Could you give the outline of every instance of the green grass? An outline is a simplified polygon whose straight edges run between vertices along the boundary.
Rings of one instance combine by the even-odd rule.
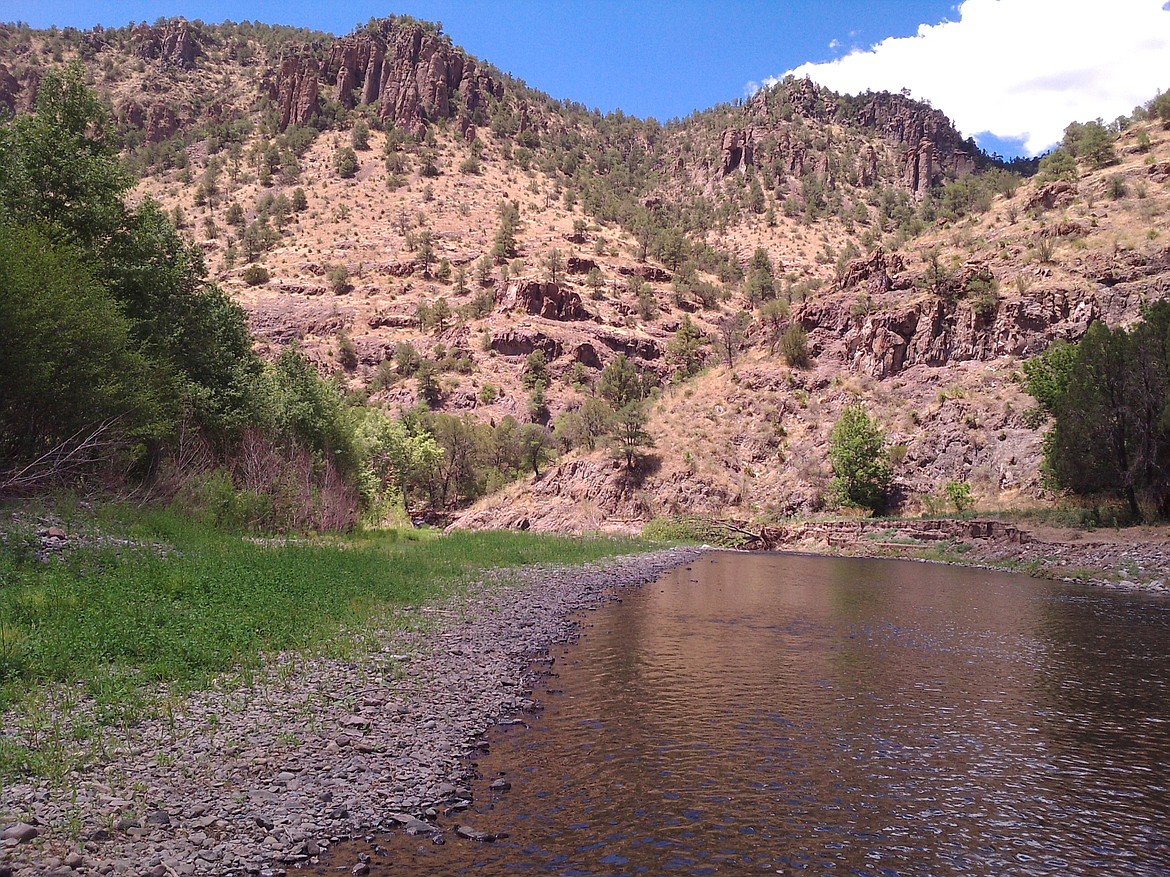
[[[401,617],[393,610],[424,604],[454,592],[460,582],[481,569],[536,564],[575,564],[649,547],[630,540],[561,538],[520,533],[458,533],[447,536],[390,531],[339,537],[316,537],[283,545],[259,546],[235,535],[210,530],[168,513],[127,513],[120,520],[106,512],[99,528],[132,538],[143,547],[76,549],[48,565],[34,561],[18,534],[0,549],[0,712],[31,704],[40,690],[53,683],[77,683],[88,696],[109,707],[103,720],[120,721],[135,714],[151,686],[167,682],[172,693],[206,686],[217,673],[258,666],[264,654],[285,650],[331,652]],[[163,558],[145,543],[163,543],[176,549]]]

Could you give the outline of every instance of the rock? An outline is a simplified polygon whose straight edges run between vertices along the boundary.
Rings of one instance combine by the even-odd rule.
[[[878,247],[868,256],[855,259],[848,264],[839,284],[841,289],[846,290],[860,288],[872,294],[888,292],[893,286],[893,276],[904,271],[904,263],[901,256],[887,252],[884,248]]]
[[[924,137],[917,145],[903,154],[902,158],[904,165],[903,183],[908,190],[921,197],[935,184],[937,171],[934,142]]]
[[[145,824],[150,825],[167,826],[171,824],[171,817],[166,811],[156,811],[149,814],[145,817]]]
[[[648,282],[670,282],[673,276],[667,271],[656,266],[644,265],[633,266],[635,267],[621,266],[618,270],[619,274],[626,276],[636,276]]]
[[[370,874],[370,868],[368,864],[364,863],[358,863],[351,868],[351,874],[355,875],[355,877],[363,877]]]
[[[284,57],[273,80],[266,85],[267,93],[276,101],[280,119],[280,127],[283,132],[289,125],[305,125],[318,110],[319,96],[319,62],[309,54]]]
[[[131,32],[131,42],[136,55],[145,60],[159,60],[164,67],[172,66],[187,69],[193,68],[197,59],[203,52],[198,34],[190,23],[183,19],[177,19],[168,22],[160,27],[152,26],[143,23],[134,27]]]
[[[725,177],[738,170],[745,170],[755,165],[755,135],[754,130],[728,129],[722,133],[720,143],[720,176]]]
[[[78,869],[84,862],[84,857],[79,853],[75,851],[67,855],[64,860],[64,864],[71,869]]]
[[[479,831],[467,825],[459,825],[455,831],[457,835],[464,838],[475,842],[486,843],[494,842],[497,838],[495,834]]]
[[[579,294],[557,284],[528,280],[511,282],[503,291],[497,299],[499,306],[502,310],[522,310],[527,313],[553,320],[578,320],[589,319],[590,315],[585,309]]]
[[[1027,201],[1025,207],[1030,210],[1038,208],[1051,209],[1058,207],[1068,206],[1076,198],[1078,191],[1075,184],[1065,181],[1057,181],[1040,187]]]
[[[489,788],[493,791],[506,791],[511,789],[511,782],[501,778],[491,781]]]
[[[45,534],[48,538],[57,539],[66,539],[67,535],[63,529],[54,526],[48,528]]]
[[[563,352],[560,342],[535,329],[528,328],[508,329],[491,337],[491,349],[505,356],[526,356],[538,349],[543,351],[549,361],[558,358]]]
[[[390,815],[390,819],[404,828],[407,833],[413,835],[431,835],[436,833],[440,830],[435,826],[406,813],[396,813]]]
[[[598,269],[598,265],[594,260],[577,256],[569,256],[566,260],[566,271],[570,274],[587,274],[593,270]]]
[[[26,823],[21,822],[10,825],[0,832],[0,840],[15,840],[18,844],[27,842],[32,840],[39,836],[40,832],[36,826]]]

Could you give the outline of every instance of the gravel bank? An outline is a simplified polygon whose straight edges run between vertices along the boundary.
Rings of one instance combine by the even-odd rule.
[[[532,662],[554,645],[573,640],[578,635],[577,613],[599,606],[622,589],[648,582],[702,554],[699,549],[674,549],[573,568],[533,568],[497,572],[456,599],[410,613],[420,620],[413,632],[397,632],[353,663],[280,654],[260,678],[247,685],[219,686],[175,703],[174,715],[107,731],[101,762],[69,777],[63,788],[44,782],[9,785],[0,790],[0,877],[49,874],[213,875],[276,874],[312,859],[339,840],[393,827],[441,802],[450,803],[466,793],[466,755],[489,726],[537,707],[528,698]],[[83,702],[66,714],[53,717],[64,726],[82,721],[90,706]],[[27,740],[34,730],[8,728],[0,736]]]

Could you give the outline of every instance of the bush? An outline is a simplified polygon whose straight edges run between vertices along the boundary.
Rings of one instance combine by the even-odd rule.
[[[345,332],[338,335],[338,359],[339,363],[345,371],[350,372],[354,371],[359,365],[359,359],[356,348],[351,338]]]
[[[352,147],[341,147],[335,151],[333,159],[334,170],[339,177],[346,179],[354,177],[358,171],[359,165],[356,154]]]
[[[251,286],[257,286],[265,284],[270,280],[270,273],[264,266],[256,264],[252,264],[245,267],[241,273],[241,278],[246,285]]]
[[[341,295],[351,290],[349,270],[344,264],[338,264],[329,269],[326,276],[331,290],[334,294]]]
[[[799,323],[794,323],[785,330],[780,340],[780,348],[781,354],[785,361],[790,367],[799,368],[807,368],[810,363],[807,333]]]
[[[831,490],[839,503],[847,507],[858,507],[877,512],[885,511],[893,481],[892,469],[884,451],[885,435],[858,403],[845,408],[830,437],[829,455],[834,474]]]
[[[949,502],[951,503],[957,513],[961,514],[971,507],[974,501],[970,485],[965,482],[949,481],[944,489]]]

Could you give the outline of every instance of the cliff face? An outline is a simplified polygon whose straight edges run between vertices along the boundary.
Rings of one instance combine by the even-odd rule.
[[[382,122],[419,135],[429,122],[456,117],[463,131],[484,120],[483,111],[488,97],[503,97],[503,85],[443,36],[415,24],[384,21],[371,30],[335,41],[329,48],[327,61],[320,63],[310,55],[294,56],[284,59],[268,90],[279,106],[282,126],[306,124],[317,110],[320,90],[323,86],[334,100],[348,108],[379,104],[379,117]]]
[[[1014,294],[999,293],[994,300],[971,300],[962,293],[967,280],[978,273],[993,277],[985,263],[970,263],[957,273],[952,286],[958,292],[942,296],[927,293],[906,294],[923,285],[920,278],[904,270],[902,258],[880,251],[850,265],[841,282],[840,293],[802,304],[793,315],[809,334],[815,354],[834,357],[851,368],[876,378],[887,378],[918,365],[938,367],[965,361],[987,361],[1006,356],[1025,358],[1041,353],[1056,339],[1076,342],[1096,320],[1115,325],[1136,321],[1145,303],[1161,297],[1170,285],[1170,248],[1150,256],[1123,253],[1086,259],[1074,265],[1074,278],[1055,283],[1049,281],[1050,271],[1042,267],[1018,269],[1015,275],[1025,280]],[[864,308],[858,308],[858,295],[869,297]]]
[[[813,173],[830,189],[837,184],[836,174],[846,173],[863,188],[883,182],[904,188],[918,196],[948,179],[960,178],[976,170],[974,143],[964,140],[944,113],[901,95],[884,92],[843,99],[805,79],[758,92],[743,110],[741,122],[721,133],[718,162],[709,169],[708,180],[721,180],[734,172],[766,166],[796,179]],[[804,122],[840,129],[841,143],[815,141]],[[882,179],[883,167],[889,179]]]
[[[165,67],[175,67],[183,69],[194,69],[197,60],[204,52],[196,30],[184,19],[175,19],[161,26],[151,26],[144,23],[133,28],[131,32],[131,42],[134,54],[144,60],[157,60]]]
[[[35,101],[40,79],[40,71],[31,68],[13,69],[4,63],[0,63],[0,107],[9,114],[21,113],[31,111]]]

